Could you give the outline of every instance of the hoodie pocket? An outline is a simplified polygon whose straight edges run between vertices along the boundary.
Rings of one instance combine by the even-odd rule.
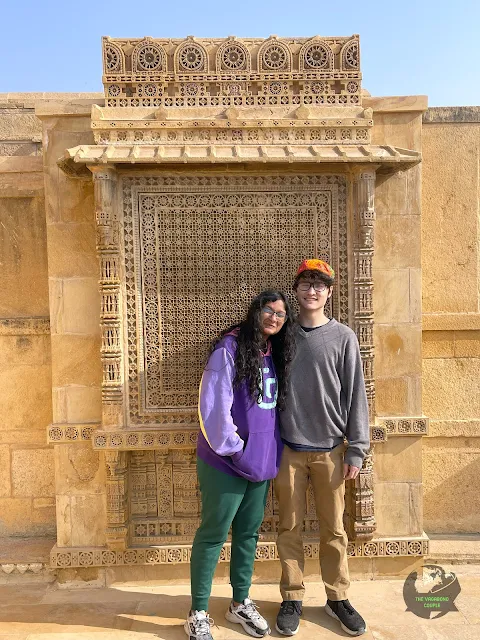
[[[273,478],[276,474],[277,468],[278,440],[275,430],[271,430],[256,431],[250,433],[243,451],[237,453],[232,456],[232,461],[235,467],[248,479],[255,482]]]

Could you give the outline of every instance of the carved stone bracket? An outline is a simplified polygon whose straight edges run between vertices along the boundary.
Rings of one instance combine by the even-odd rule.
[[[121,551],[126,549],[127,545],[127,528],[128,512],[127,503],[128,477],[127,473],[128,467],[128,453],[120,451],[105,451],[105,462],[107,470],[107,480],[106,484],[107,494],[107,527],[106,534],[107,544],[110,549]]]

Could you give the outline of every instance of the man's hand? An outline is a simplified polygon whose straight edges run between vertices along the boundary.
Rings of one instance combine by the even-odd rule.
[[[360,470],[358,467],[352,465],[344,464],[344,479],[347,480],[354,479],[357,477]]]

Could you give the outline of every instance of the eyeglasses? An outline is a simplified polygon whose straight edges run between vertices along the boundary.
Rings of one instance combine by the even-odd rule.
[[[270,316],[274,316],[280,321],[284,321],[286,318],[286,313],[281,311],[277,312],[272,309],[269,307],[263,307],[261,311],[266,314]]]
[[[313,287],[315,291],[321,293],[328,289],[327,285],[321,282],[309,282],[301,281],[298,285],[298,289],[301,291],[305,292],[309,291],[311,287]]]

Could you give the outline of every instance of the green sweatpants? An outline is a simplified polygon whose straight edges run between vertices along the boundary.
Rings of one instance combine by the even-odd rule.
[[[232,533],[230,571],[230,579],[233,589],[233,599],[240,603],[249,595],[259,528],[263,520],[266,499],[270,481],[252,482],[240,477],[233,476],[220,472],[197,457],[197,470],[202,502],[201,523],[196,533],[192,548],[191,561],[191,580],[192,610],[208,610],[208,603],[211,591],[213,577],[222,547],[226,540],[231,525]]]

